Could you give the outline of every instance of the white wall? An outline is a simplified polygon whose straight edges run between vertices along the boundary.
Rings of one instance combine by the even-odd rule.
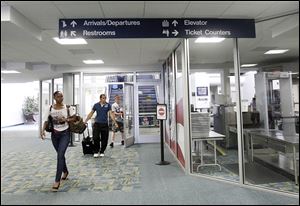
[[[241,98],[250,104],[253,97],[254,97],[255,93],[255,79],[254,74],[255,76],[256,72],[248,72],[243,75],[242,75],[240,79],[241,85]],[[233,102],[236,102],[236,98],[235,83],[235,78],[234,76],[230,76],[231,93],[231,97]]]
[[[255,94],[255,81],[254,74],[255,76],[256,72],[248,72],[243,75],[244,79],[245,77],[243,84],[241,92],[242,100],[245,100],[245,103],[246,101],[249,106]]]
[[[24,123],[25,120],[23,116],[22,110],[22,106],[24,102],[25,97],[28,96],[32,96],[37,97],[38,93],[38,82],[31,82],[33,83],[5,84],[1,84],[1,127],[3,127],[15,125]]]
[[[197,86],[207,86],[210,93],[211,86],[221,86],[221,76],[220,72],[209,73],[209,72],[195,72],[191,74],[190,75],[190,103],[196,106],[196,89]],[[211,94],[210,94],[209,95],[209,101],[210,103]],[[194,92],[195,94],[195,96],[192,96],[192,92]],[[198,74],[201,73],[200,77],[195,74]],[[211,72],[213,71],[209,71]],[[203,83],[204,82],[206,83]]]

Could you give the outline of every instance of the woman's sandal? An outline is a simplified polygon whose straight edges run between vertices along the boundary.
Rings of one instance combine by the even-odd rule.
[[[60,179],[62,180],[67,180],[69,178],[67,178],[69,174],[69,172],[63,174],[67,174],[65,176]]]
[[[57,187],[52,186],[52,190],[53,192],[57,192],[59,188],[60,184],[60,181]]]

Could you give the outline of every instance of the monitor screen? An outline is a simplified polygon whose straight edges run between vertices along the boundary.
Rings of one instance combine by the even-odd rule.
[[[197,96],[208,96],[208,87],[198,87],[196,88],[197,90]]]

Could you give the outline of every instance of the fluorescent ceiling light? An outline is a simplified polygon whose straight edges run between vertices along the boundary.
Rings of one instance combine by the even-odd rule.
[[[257,71],[249,71],[245,73],[247,74],[251,74],[252,75],[257,74]]]
[[[11,70],[1,70],[1,73],[7,74],[11,74],[20,73],[19,71]]]
[[[74,45],[83,44],[87,44],[86,40],[82,38],[68,39],[60,39],[57,37],[52,38],[58,43],[64,45]]]
[[[223,41],[224,40],[226,39],[224,38],[220,38],[214,37],[208,38],[204,37],[200,37],[196,39],[195,43],[218,43]]]
[[[86,64],[103,64],[104,63],[103,60],[84,60],[82,61]]]
[[[288,51],[288,49],[284,49],[280,50],[270,50],[264,53],[265,54],[280,54],[284,53]]]
[[[256,64],[242,64],[241,67],[252,67],[258,65]]]

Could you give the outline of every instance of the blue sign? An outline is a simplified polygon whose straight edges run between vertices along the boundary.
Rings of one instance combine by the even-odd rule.
[[[59,19],[59,38],[82,38],[86,39],[125,38],[186,38],[209,37],[240,38],[255,38],[255,23],[253,19],[207,19],[203,18],[172,19],[168,18],[164,19],[133,19]]]

